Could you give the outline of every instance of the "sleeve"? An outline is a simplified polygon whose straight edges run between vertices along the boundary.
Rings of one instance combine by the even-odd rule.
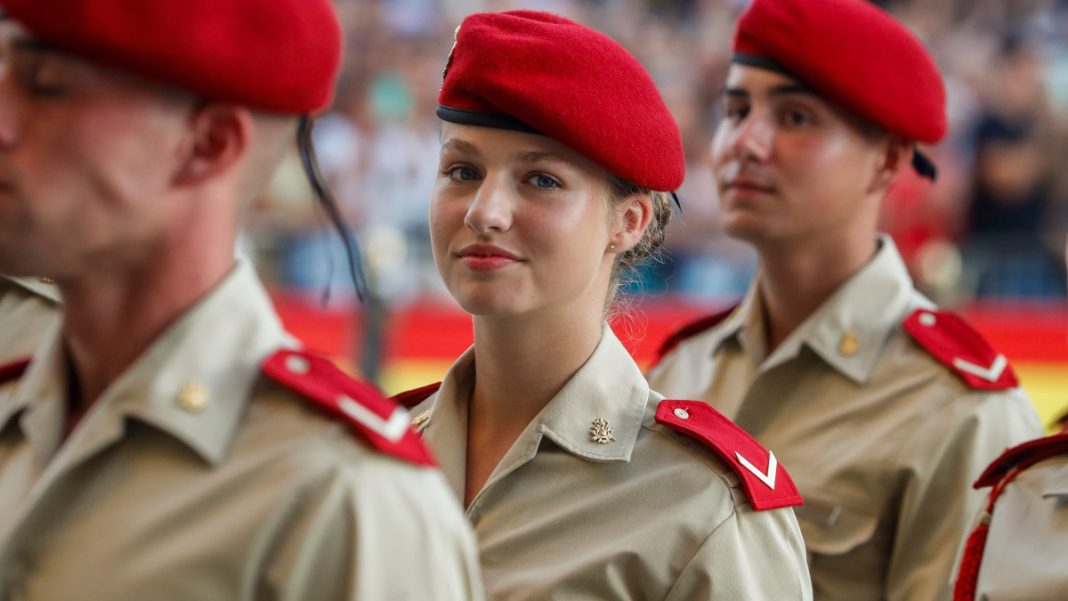
[[[442,476],[435,470],[404,465],[381,456],[361,461],[359,467],[341,466],[320,486],[308,492],[291,512],[292,519],[280,541],[273,545],[257,599],[276,601],[400,599],[430,599],[448,601],[480,601],[484,599],[474,536]]]
[[[792,509],[787,508],[755,512],[747,506],[737,510],[713,531],[698,549],[666,597],[664,601],[686,601],[720,599],[786,599],[804,601],[812,601],[812,589],[801,532]]]
[[[924,421],[903,444],[900,457],[906,477],[887,577],[887,600],[892,601],[940,601],[951,599],[953,564],[986,493],[972,489],[972,484],[987,466],[1007,448],[1041,435],[1041,427],[1033,406],[1021,390],[1015,389],[1007,392],[987,394],[969,393],[976,398],[956,399],[941,408],[937,414],[925,416]]]

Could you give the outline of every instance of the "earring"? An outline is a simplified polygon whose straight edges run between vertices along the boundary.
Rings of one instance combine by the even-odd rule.
[[[610,243],[608,248],[609,248],[610,251],[615,251],[616,247],[617,246],[613,243]]]

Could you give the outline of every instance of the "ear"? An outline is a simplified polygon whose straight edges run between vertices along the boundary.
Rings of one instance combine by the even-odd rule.
[[[616,204],[616,226],[610,237],[609,252],[618,253],[624,253],[639,244],[654,216],[654,210],[650,192],[631,194],[623,202]]]
[[[888,190],[900,171],[911,165],[911,161],[913,149],[913,144],[905,139],[895,136],[890,136],[881,142],[881,155],[868,190],[871,193],[879,192],[884,193]]]
[[[248,109],[237,105],[210,102],[196,107],[190,116],[189,134],[183,149],[182,161],[175,175],[175,184],[186,186],[201,183],[229,172],[247,153],[253,126],[252,114]]]

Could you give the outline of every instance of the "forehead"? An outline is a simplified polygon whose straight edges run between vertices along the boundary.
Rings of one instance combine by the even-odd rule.
[[[749,94],[764,94],[775,93],[782,94],[791,93],[804,94],[817,98],[821,98],[817,92],[798,79],[785,73],[759,67],[741,64],[733,63],[728,72],[726,87],[728,93],[732,91],[740,91]]]

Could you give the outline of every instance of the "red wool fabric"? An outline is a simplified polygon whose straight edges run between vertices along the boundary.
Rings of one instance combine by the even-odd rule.
[[[934,143],[943,138],[947,130],[944,83],[933,60],[921,42],[896,19],[866,0],[755,0],[741,17],[734,38],[735,61],[745,63],[745,56],[772,61],[822,95],[893,133],[911,141]]]
[[[0,0],[1,7],[35,36],[60,50],[196,93],[206,98],[232,102],[271,112],[301,114],[313,113],[328,107],[333,100],[334,82],[341,60],[341,30],[330,0],[75,0]]]
[[[485,115],[509,117],[574,149],[618,177],[656,191],[673,191],[681,185],[685,168],[681,137],[678,127],[649,75],[635,58],[610,37],[557,15],[534,11],[474,14],[462,22],[446,70],[438,102],[441,107],[470,113],[475,120]],[[439,110],[439,117],[455,121]]]

